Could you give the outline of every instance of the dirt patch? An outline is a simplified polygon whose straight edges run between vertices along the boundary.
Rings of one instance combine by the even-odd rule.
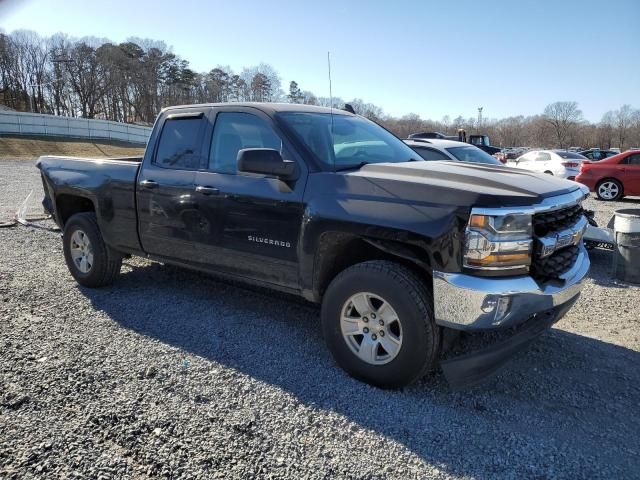
[[[144,146],[115,141],[101,140],[92,141],[84,139],[54,138],[50,137],[0,136],[0,159],[34,159],[43,155],[56,155],[90,157],[95,158],[130,156],[141,156],[144,152]]]

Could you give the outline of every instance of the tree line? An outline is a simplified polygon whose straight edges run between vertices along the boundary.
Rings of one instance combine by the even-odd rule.
[[[285,92],[280,77],[274,67],[263,63],[234,72],[229,66],[218,66],[207,72],[195,72],[188,62],[172,52],[164,42],[132,37],[122,44],[95,38],[74,39],[60,33],[46,38],[31,31],[19,30],[8,34],[0,33],[0,104],[15,110],[87,118],[99,118],[122,122],[152,124],[159,110],[168,105],[216,102],[254,101],[259,102],[281,101],[343,108],[344,99],[317,96],[291,80]],[[599,123],[585,122],[577,102],[563,101],[550,104],[539,115],[489,119],[444,116],[440,121],[424,119],[413,112],[398,118],[386,114],[380,107],[358,98],[348,101],[358,113],[381,124],[401,137],[420,131],[439,131],[452,134],[462,127],[469,133],[485,133],[490,135],[493,144],[504,146],[530,146],[550,148],[564,148],[575,146],[602,148],[640,146],[640,110],[627,105],[605,113]]]

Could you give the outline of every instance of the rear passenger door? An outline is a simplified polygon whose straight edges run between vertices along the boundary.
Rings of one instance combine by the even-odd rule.
[[[156,145],[147,147],[153,149],[150,159],[145,158],[138,180],[137,189],[137,205],[139,234],[144,251],[152,255],[190,262],[196,257],[194,237],[198,230],[201,219],[195,199],[195,186],[196,172],[203,162],[202,147],[202,139],[206,125],[206,112],[190,109],[173,111],[164,118],[158,126],[160,133]]]
[[[237,275],[294,289],[299,287],[298,268],[298,243],[304,209],[302,201],[307,174],[307,166],[297,155],[269,116],[258,110],[248,107],[220,107],[212,112],[214,123],[206,167],[196,175],[196,189],[201,190],[196,199],[203,218],[203,227],[198,233],[197,247],[200,261],[215,269]],[[244,173],[237,170],[237,152],[244,148],[271,148],[279,150],[285,160],[292,160],[298,163],[300,174],[298,180],[286,182],[274,177]]]

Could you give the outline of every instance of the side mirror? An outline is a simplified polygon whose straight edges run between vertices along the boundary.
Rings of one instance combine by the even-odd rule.
[[[285,161],[278,150],[266,148],[248,148],[239,150],[237,158],[238,170],[242,172],[261,174],[270,176],[274,176],[283,180],[295,180],[298,176],[298,171],[296,163],[292,161]]]

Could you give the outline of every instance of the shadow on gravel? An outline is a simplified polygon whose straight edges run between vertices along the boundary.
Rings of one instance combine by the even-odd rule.
[[[580,476],[598,464],[612,465],[624,476],[637,474],[640,465],[635,450],[640,443],[637,409],[640,404],[640,353],[625,348],[555,329],[545,334],[527,351],[518,355],[501,375],[471,391],[451,394],[441,374],[435,373],[403,391],[384,391],[348,378],[332,361],[320,334],[318,309],[300,301],[219,282],[207,276],[170,267],[154,264],[125,272],[112,289],[82,290],[96,308],[105,312],[124,327],[171,345],[287,391],[305,405],[337,413],[354,422],[402,444],[426,461],[452,474],[489,478],[513,474],[514,457],[519,457],[518,465],[530,465],[531,471],[521,471],[515,478],[546,472],[544,477],[554,477],[554,464],[578,461]]]

